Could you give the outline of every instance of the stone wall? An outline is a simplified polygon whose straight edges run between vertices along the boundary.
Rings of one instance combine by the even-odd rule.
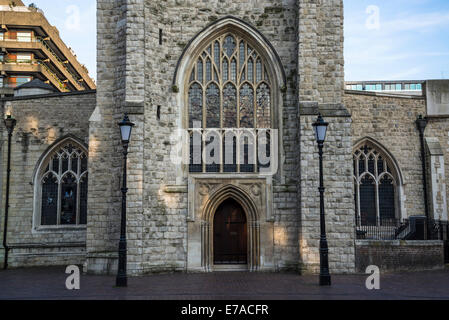
[[[394,158],[397,162],[403,178],[403,193],[401,197],[402,209],[401,213],[404,218],[415,215],[424,215],[424,202],[421,157],[421,148],[418,131],[415,122],[419,115],[425,115],[426,109],[426,102],[424,97],[388,95],[350,91],[346,91],[344,98],[344,103],[351,113],[353,121],[352,132],[354,145],[362,139],[371,138],[384,147]]]
[[[352,175],[352,158],[351,117],[337,117],[325,116],[325,120],[330,123],[324,148],[323,165],[323,176],[325,188],[325,205],[326,223],[329,251],[329,265],[331,273],[349,273],[354,272],[354,242],[355,238],[353,182]],[[316,121],[316,115],[310,116],[303,115],[300,120],[301,170],[300,198],[298,200],[301,209],[300,214],[300,242],[301,268],[303,272],[319,272],[320,218],[319,167],[318,149],[312,124]]]
[[[379,266],[381,273],[404,271],[414,271],[444,269],[444,247],[442,241],[382,241],[356,240],[356,270],[361,273],[365,273],[367,267],[371,265]]]
[[[97,106],[90,120],[89,135],[89,186],[88,209],[87,253],[86,270],[91,273],[104,273],[113,272],[117,267],[117,257],[120,228],[121,200],[122,148],[120,142],[120,136],[117,124],[123,117],[125,103],[126,81],[126,0],[97,0]]]
[[[169,138],[178,128],[182,128],[182,88],[173,86],[176,67],[181,56],[191,40],[207,26],[228,16],[239,19],[258,31],[272,44],[280,58],[287,80],[275,89],[282,98],[282,110],[278,110],[281,141],[280,169],[273,182],[274,257],[276,270],[297,269],[301,264],[299,243],[303,234],[299,224],[301,219],[298,204],[298,194],[309,195],[308,187],[300,192],[299,169],[299,114],[298,101],[318,103],[345,113],[342,106],[343,84],[343,9],[341,0],[322,1],[318,4],[313,0],[296,1],[260,0],[242,1],[228,0],[200,2],[191,0],[169,1],[139,0],[105,1],[98,2],[98,106],[91,123],[90,168],[95,181],[89,193],[89,211],[91,218],[88,228],[88,272],[106,272],[113,264],[118,236],[120,159],[116,155],[118,147],[113,141],[117,134],[114,122],[126,111],[136,126],[130,148],[129,164],[128,223],[128,267],[131,274],[151,272],[185,270],[187,254],[188,181],[186,172],[170,162],[170,155],[175,144]],[[342,129],[335,128],[335,144],[344,144],[344,151],[332,150],[339,160],[350,159],[350,118],[335,120],[343,125]],[[332,261],[334,269],[342,272],[353,270],[353,247],[345,240],[335,246],[347,253],[340,261]],[[347,239],[352,239],[352,226],[346,219],[353,213],[349,202],[336,207],[334,214],[343,217],[340,223],[350,225]],[[351,200],[352,183],[344,193],[336,181],[328,196],[331,203],[341,201],[333,196]],[[306,147],[302,154],[306,158],[316,151]],[[349,167],[344,166],[337,175],[343,175]],[[303,118],[306,122],[310,125],[310,118]]]
[[[428,137],[437,139],[441,148],[442,154],[436,162],[428,161],[429,166],[428,170],[429,174],[428,180],[429,186],[429,192],[433,190],[437,194],[429,194],[429,202],[434,198],[434,206],[432,206],[433,211],[432,213],[434,218],[445,220],[447,219],[447,213],[449,210],[449,204],[445,200],[440,193],[442,192],[446,192],[446,199],[449,199],[449,190],[447,187],[447,183],[440,178],[449,177],[449,117],[429,117],[428,125],[425,132],[425,136]],[[444,174],[437,174],[437,176],[431,177],[433,173],[437,173],[444,168]],[[432,178],[438,183],[437,186],[432,185]],[[446,210],[442,210],[441,206],[445,204],[446,202]],[[428,151],[428,157],[432,157],[431,156]],[[429,167],[433,165],[433,168]]]
[[[10,252],[9,265],[13,267],[18,266],[57,265],[71,263],[83,264],[85,256],[86,229],[72,230],[38,231],[34,230],[33,221],[34,187],[34,173],[40,159],[50,146],[60,138],[71,135],[88,145],[88,120],[95,107],[96,101],[95,91],[88,92],[67,94],[56,94],[13,98],[2,101],[2,114],[10,114],[18,121],[12,138],[11,163],[10,204],[8,224],[8,245],[12,248]],[[4,210],[6,182],[7,132],[2,125],[2,178],[1,237],[3,237]]]
[[[277,50],[288,78],[282,112],[284,153],[283,174],[278,176],[274,183],[273,206],[275,220],[274,224],[276,237],[275,255],[276,267],[280,269],[297,268],[299,258],[297,224],[296,188],[297,128],[297,107],[295,95],[296,84],[297,16],[297,9],[295,1],[227,1],[191,1],[163,2],[145,0],[146,60],[145,108],[144,175],[144,222],[146,233],[144,231],[142,263],[145,271],[173,270],[184,270],[186,266],[187,237],[186,232],[187,226],[186,217],[188,208],[187,193],[164,193],[164,186],[187,186],[187,175],[171,164],[169,156],[172,148],[169,137],[180,125],[183,112],[178,101],[178,93],[172,90],[173,77],[177,63],[187,45],[200,31],[213,22],[230,15],[250,24],[264,35]],[[161,120],[156,119],[157,106],[161,106]],[[159,29],[162,29],[163,43],[159,45]]]

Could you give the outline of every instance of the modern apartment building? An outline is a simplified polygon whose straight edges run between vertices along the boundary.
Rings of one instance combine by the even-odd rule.
[[[96,89],[96,85],[89,75],[86,67],[79,63],[73,51],[64,44],[60,37],[57,28],[49,24],[41,10],[32,5],[28,7],[20,0],[0,0],[0,95],[8,96],[13,94],[13,89],[34,79],[39,79],[55,88],[58,92],[70,92]]]

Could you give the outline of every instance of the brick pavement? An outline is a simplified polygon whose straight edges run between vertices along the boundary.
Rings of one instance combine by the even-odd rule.
[[[258,300],[333,300],[363,299],[374,300],[385,299],[389,300],[406,299],[442,299],[449,300],[449,270],[410,273],[388,274],[381,276],[381,290],[375,291],[370,291],[365,288],[366,275],[343,275],[333,276],[333,286],[329,288],[322,288],[317,285],[318,277],[311,275],[260,273],[163,274],[134,278],[130,278],[128,288],[114,288],[115,277],[85,275],[81,275],[81,289],[77,291],[70,291],[65,288],[65,281],[67,276],[64,272],[66,268],[32,268],[0,271],[0,300],[33,299],[56,299],[60,300],[73,299],[104,300]]]

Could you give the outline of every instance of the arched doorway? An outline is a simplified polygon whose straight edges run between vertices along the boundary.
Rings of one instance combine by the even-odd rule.
[[[243,209],[239,203],[232,199],[226,199],[218,208],[214,217],[214,237],[213,235],[214,242],[213,246],[214,256],[214,265],[246,265],[248,262],[247,222],[246,215]]]

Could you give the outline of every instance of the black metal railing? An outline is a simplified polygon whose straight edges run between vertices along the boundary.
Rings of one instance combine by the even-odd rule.
[[[398,231],[405,228],[408,222],[403,220],[387,218],[379,218],[369,219],[358,217],[356,219],[356,227],[357,239],[389,240],[396,240]]]
[[[376,240],[439,240],[444,241],[444,250],[445,262],[449,264],[449,222],[432,219],[428,219],[424,216],[413,216],[408,219],[397,219],[385,218],[369,219],[358,217],[356,219],[356,231],[357,239]]]

